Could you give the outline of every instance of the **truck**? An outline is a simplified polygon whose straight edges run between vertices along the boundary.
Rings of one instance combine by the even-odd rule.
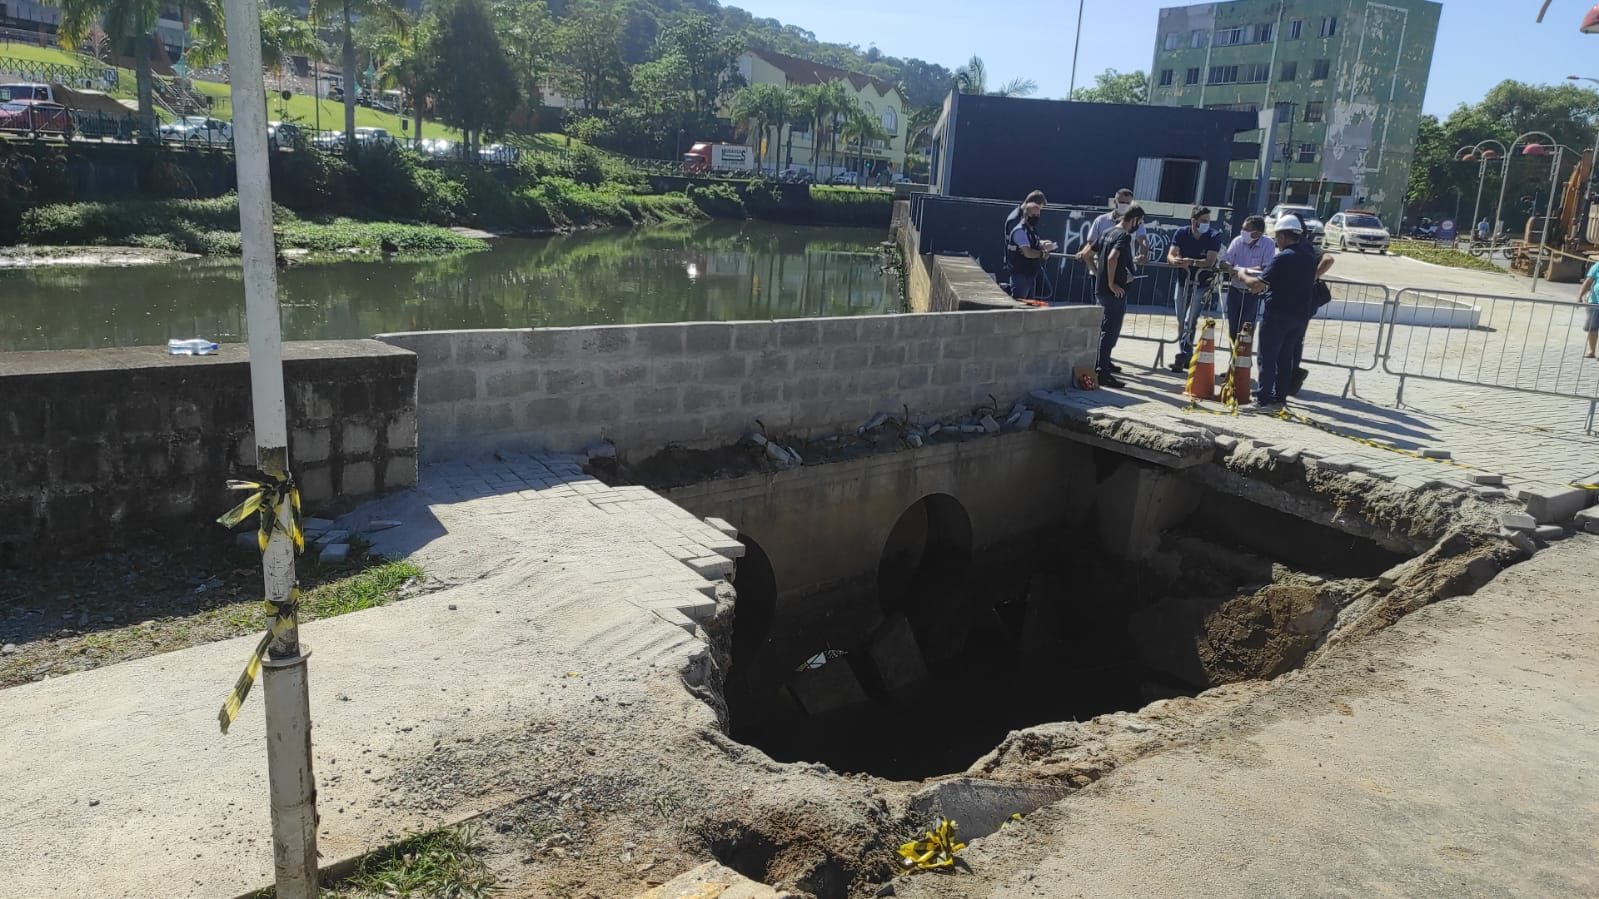
[[[73,88],[57,83],[42,83],[22,82],[0,84],[0,104],[33,106],[36,120],[44,110],[60,109],[65,111],[54,116],[72,122],[70,127],[41,129],[88,138],[111,138],[127,140],[132,138],[133,118],[129,108],[103,92]]]
[[[684,156],[682,166],[685,174],[705,174],[713,172],[745,173],[754,171],[756,167],[755,151],[750,147],[742,145],[704,142],[696,142]]]

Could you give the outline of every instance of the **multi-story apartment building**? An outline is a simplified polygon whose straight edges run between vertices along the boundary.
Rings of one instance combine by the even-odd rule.
[[[1255,196],[1261,166],[1257,160],[1233,163],[1235,208],[1263,210],[1282,200],[1312,205],[1324,213],[1359,206],[1375,209],[1391,227],[1399,226],[1442,5],[1429,0],[1236,0],[1161,9],[1150,83],[1150,104],[1279,112],[1269,189],[1264,197]]]

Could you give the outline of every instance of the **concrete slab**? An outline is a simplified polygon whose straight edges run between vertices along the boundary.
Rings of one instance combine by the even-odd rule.
[[[866,703],[868,699],[846,658],[835,658],[819,667],[796,673],[789,681],[788,686],[790,691],[808,715],[818,715]]]

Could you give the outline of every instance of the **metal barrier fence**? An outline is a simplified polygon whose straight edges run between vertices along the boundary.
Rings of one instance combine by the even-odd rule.
[[[1406,380],[1417,379],[1498,388],[1539,395],[1587,400],[1589,404],[1587,430],[1592,431],[1599,400],[1599,362],[1584,360],[1589,316],[1599,318],[1599,306],[1580,302],[1509,297],[1407,287],[1397,293],[1390,307],[1381,354],[1384,372],[1400,378],[1396,403],[1402,403]]]

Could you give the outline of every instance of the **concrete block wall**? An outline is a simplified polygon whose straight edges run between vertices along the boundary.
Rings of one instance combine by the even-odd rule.
[[[638,457],[673,443],[703,448],[734,442],[761,420],[769,434],[823,434],[857,426],[879,411],[900,412],[907,405],[916,418],[966,413],[992,395],[1007,404],[1035,389],[1067,383],[1073,366],[1091,364],[1097,344],[1101,311],[1094,307],[782,320],[388,334],[377,338],[417,354],[419,450],[424,460],[495,449],[579,450],[604,437]]]
[[[213,520],[241,498],[225,489],[225,480],[254,469],[256,453],[247,351],[242,345],[224,345],[215,357],[172,357],[161,347],[0,354],[0,565],[23,565],[39,559],[91,551],[204,528],[222,532]],[[283,346],[291,462],[305,503],[313,509],[335,500],[359,498],[416,482],[415,356],[375,340],[292,342]]]

